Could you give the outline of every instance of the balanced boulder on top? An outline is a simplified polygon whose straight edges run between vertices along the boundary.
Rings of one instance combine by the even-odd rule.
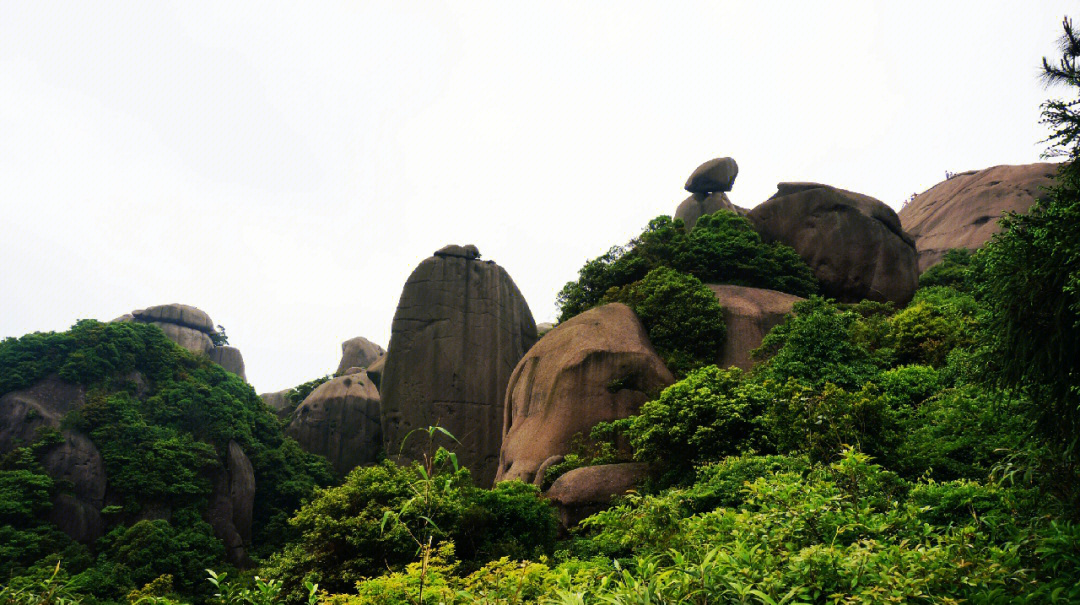
[[[738,172],[738,166],[731,157],[712,159],[698,167],[692,174],[685,185],[685,189],[693,194],[680,204],[673,218],[682,219],[687,229],[692,229],[701,216],[714,213],[719,210],[727,210],[742,214],[746,212],[731,203],[725,192],[731,191]]]
[[[367,368],[385,354],[385,350],[380,346],[361,336],[359,336],[342,342],[342,355],[336,375],[340,376],[345,374],[347,370],[354,367]]]
[[[488,485],[494,479],[499,452],[503,413],[503,401],[510,375],[518,361],[536,341],[536,327],[527,303],[506,271],[491,261],[481,261],[475,246],[447,246],[422,262],[409,277],[403,289],[393,322],[389,350],[380,380],[383,437],[387,453],[402,452],[406,457],[417,459],[428,450],[427,438],[412,432],[437,425],[449,430],[460,443],[439,442],[455,450],[461,463],[470,469],[478,485]]]
[[[915,243],[902,228],[895,212],[885,204],[872,197],[816,183],[780,183],[776,194],[746,214],[766,242],[778,241],[793,248],[811,269],[820,283],[822,294],[842,302],[856,302],[866,299],[907,304],[918,285]]]
[[[213,337],[217,335],[214,324],[208,314],[197,308],[189,305],[173,303],[133,311],[129,314],[119,317],[113,321],[132,321],[156,325],[173,341],[193,353],[206,355],[213,361],[246,381],[245,365],[240,350],[227,345],[215,345]]]
[[[1000,230],[998,221],[1005,212],[1026,213],[1035,202],[1047,195],[1043,189],[1053,184],[1059,165],[1055,163],[1036,163],[1016,166],[1003,165],[977,171],[970,171],[956,174],[914,198],[903,207],[898,215],[903,227],[914,239],[918,254],[918,266],[920,273],[940,261],[948,250],[954,248],[978,249]]]

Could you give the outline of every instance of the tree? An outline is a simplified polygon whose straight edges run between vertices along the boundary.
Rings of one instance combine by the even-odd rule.
[[[1043,122],[1052,128],[1047,155],[1067,158],[1047,196],[1033,206],[1028,215],[1008,215],[1003,221],[1003,232],[997,235],[976,258],[977,295],[988,308],[990,377],[1000,384],[1025,390],[1035,402],[1034,415],[1041,435],[1051,443],[1076,456],[1076,441],[1080,431],[1080,238],[1080,162],[1080,97],[1069,100],[1050,100],[1043,105]],[[1080,39],[1066,17],[1061,42],[1062,57],[1056,65],[1043,58],[1043,77],[1047,84],[1065,84],[1075,96],[1080,90],[1080,70],[1076,62],[1080,54]]]

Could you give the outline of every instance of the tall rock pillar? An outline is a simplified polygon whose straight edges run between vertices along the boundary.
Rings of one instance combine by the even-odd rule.
[[[493,482],[500,450],[506,388],[514,367],[536,340],[536,327],[528,305],[507,272],[492,261],[481,261],[476,247],[450,245],[423,261],[406,281],[395,315],[381,384],[383,440],[388,453],[418,460],[428,448],[427,434],[414,433],[402,447],[403,440],[411,431],[437,425],[451,432],[461,443],[453,443],[440,435],[435,442],[457,452],[459,461],[471,471],[476,484],[486,486]]]

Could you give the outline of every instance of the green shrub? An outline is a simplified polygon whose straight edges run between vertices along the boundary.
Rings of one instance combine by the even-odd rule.
[[[627,286],[609,291],[604,298],[604,302],[621,302],[631,307],[642,321],[657,352],[671,371],[680,376],[695,368],[715,362],[721,352],[726,334],[722,308],[713,292],[698,279],[661,266],[651,271],[642,279]]]
[[[816,388],[830,382],[846,389],[857,389],[877,375],[879,369],[872,354],[852,338],[851,328],[860,322],[860,316],[852,310],[841,310],[833,302],[817,297],[794,304],[793,313],[787,321],[774,327],[765,337],[760,348],[754,351],[753,357],[765,360],[755,372],[760,378],[782,384],[793,378]]]
[[[791,378],[785,385],[766,385],[773,387],[763,422],[773,443],[780,452],[806,454],[814,461],[828,461],[844,448],[855,447],[859,450],[878,455],[887,449],[890,432],[890,416],[886,400],[877,386],[871,383],[856,391],[848,391],[832,383],[827,383],[818,389]]]
[[[976,320],[978,305],[971,296],[946,287],[933,287],[919,290],[909,305],[889,319],[890,331],[888,337],[899,363],[931,365],[935,367],[943,367],[949,353],[955,348],[970,348],[975,344],[977,329]]]
[[[969,291],[971,287],[970,272],[972,252],[964,248],[949,249],[940,262],[931,267],[921,274],[919,278],[919,288],[941,286],[949,287],[960,291]]]
[[[643,278],[653,269],[664,266],[695,277],[706,283],[724,283],[771,289],[806,296],[817,291],[817,283],[811,271],[793,249],[778,243],[764,243],[747,219],[726,210],[701,217],[689,233],[681,221],[663,215],[652,220],[642,234],[624,246],[611,248],[607,253],[586,263],[579,272],[578,280],[567,283],[557,297],[561,322],[599,304],[609,289],[626,286]]]
[[[664,390],[658,398],[642,405],[637,415],[610,423],[630,439],[635,459],[655,463],[669,474],[667,481],[683,482],[693,478],[693,466],[764,446],[764,434],[757,417],[764,411],[768,395],[760,385],[742,380],[744,374],[737,368],[722,370],[713,365],[690,372],[687,377]]]

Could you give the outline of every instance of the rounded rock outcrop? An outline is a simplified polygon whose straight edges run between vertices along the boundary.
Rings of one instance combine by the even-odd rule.
[[[746,214],[745,210],[735,206],[725,193],[731,190],[738,173],[738,166],[731,157],[712,159],[698,167],[683,187],[692,194],[677,207],[674,218],[682,220],[688,230],[693,228],[700,217],[722,210],[726,210],[740,214]]]
[[[162,330],[169,339],[193,353],[205,355],[228,371],[234,373],[246,382],[246,369],[241,352],[237,348],[226,345],[215,345],[215,339],[218,335],[213,322],[207,313],[191,305],[173,303],[136,310],[112,320],[116,322],[131,321],[155,325]]]
[[[950,248],[978,249],[1000,230],[998,222],[1003,214],[1009,212],[1026,213],[1033,204],[1046,195],[1044,188],[1053,185],[1059,163],[1036,163],[1025,165],[1004,165],[956,174],[919,195],[904,205],[898,214],[903,227],[914,239],[918,254],[918,268],[921,273],[941,260]]]
[[[558,325],[534,346],[516,366],[506,392],[505,418],[497,481],[518,479],[533,483],[542,464],[551,457],[570,453],[574,435],[589,432],[595,424],[627,417],[635,413],[648,398],[674,382],[674,378],[654,350],[639,319],[629,307],[620,303],[613,303],[592,309]]]
[[[349,368],[358,367],[367,368],[385,354],[385,350],[380,346],[361,336],[359,336],[342,342],[342,357],[335,375],[344,375]]]
[[[844,302],[857,302],[867,299],[904,305],[911,299],[918,284],[915,242],[902,228],[895,212],[881,201],[868,196],[816,183],[780,183],[776,195],[750,210],[747,216],[765,242],[778,241],[793,248],[810,268],[820,284],[822,295]]]
[[[489,485],[495,476],[503,418],[503,400],[510,375],[518,361],[536,341],[536,326],[526,301],[506,271],[493,262],[480,260],[475,246],[448,246],[421,263],[406,280],[394,318],[389,348],[379,386],[382,397],[383,439],[387,452],[401,452],[408,458],[419,459],[428,448],[427,440],[415,434],[404,445],[402,440],[415,430],[437,425],[451,432],[460,443],[443,443],[456,451],[461,464],[471,470],[477,485]]]
[[[344,475],[359,465],[375,462],[382,447],[380,419],[380,400],[378,390],[364,372],[334,378],[322,384],[309,394],[295,410],[286,431],[306,451],[326,457],[339,475]]]
[[[558,478],[544,495],[556,507],[561,529],[566,530],[576,525],[583,519],[609,506],[614,498],[621,496],[638,487],[648,475],[648,465],[644,463],[619,463],[578,468],[570,471]]]

